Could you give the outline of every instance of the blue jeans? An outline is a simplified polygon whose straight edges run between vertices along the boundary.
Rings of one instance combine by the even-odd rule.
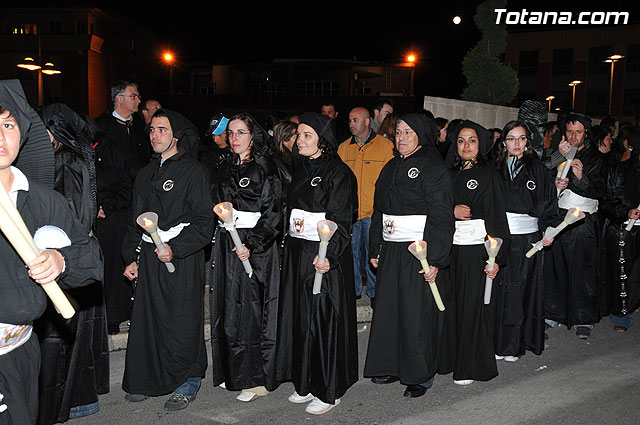
[[[173,391],[174,393],[181,394],[193,398],[195,397],[201,385],[201,377],[191,377],[183,384]]]
[[[560,326],[560,324],[556,321],[551,320],[549,319],[545,319],[545,322],[550,326],[553,328]],[[575,329],[579,327],[587,327],[592,329],[595,326],[592,324],[585,324],[583,325],[574,325],[573,328]]]
[[[429,387],[430,389],[433,384],[434,380],[434,377],[431,378],[431,379],[427,381],[420,384],[419,385],[424,387],[428,389]]]
[[[619,316],[612,314],[610,314],[610,318],[614,326],[623,326],[627,328],[628,328],[633,324],[633,320],[631,316],[632,315]]]
[[[95,402],[87,405],[77,406],[70,408],[69,419],[73,419],[82,417],[97,413],[99,410],[99,402]]]
[[[352,229],[352,248],[354,263],[354,272],[356,296],[360,296],[362,291],[362,276],[366,274],[366,293],[369,298],[375,298],[375,288],[376,276],[374,270],[369,261],[369,231],[372,219],[369,216],[355,222]]]

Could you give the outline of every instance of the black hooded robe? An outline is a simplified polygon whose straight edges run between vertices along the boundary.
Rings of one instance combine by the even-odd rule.
[[[524,214],[538,218],[538,231],[526,234],[510,234],[511,245],[506,258],[506,265],[501,272],[501,278],[495,284],[494,291],[497,307],[496,354],[503,356],[521,356],[528,350],[538,355],[542,353],[544,346],[544,338],[543,265],[544,255],[541,251],[528,259],[525,255],[535,243],[542,239],[543,233],[548,226],[557,226],[561,220],[558,214],[556,189],[549,171],[540,161],[533,158],[529,168],[521,167],[513,180],[508,178],[504,183],[507,189],[506,208],[508,213]]]
[[[586,213],[586,217],[564,229],[556,238],[550,249],[544,250],[544,294],[545,318],[565,325],[569,328],[575,325],[594,324],[600,320],[599,303],[599,285],[598,270],[600,242],[599,225],[599,215]],[[574,156],[583,163],[583,178],[578,180],[571,169],[568,173],[569,183],[566,190],[570,190],[584,197],[599,200],[605,195],[606,183],[605,168],[599,151],[586,146]],[[559,207],[559,212],[562,219],[566,215],[567,209]]]
[[[353,275],[353,262],[351,246],[351,228],[354,214],[357,209],[357,182],[351,170],[336,156],[322,154],[318,159],[304,158],[294,166],[294,173],[287,200],[289,215],[292,209],[326,213],[326,219],[337,223],[338,229],[329,242],[327,254],[331,269],[323,275],[321,293],[313,296],[312,290],[315,273],[313,261],[318,252],[319,242],[286,236],[283,261],[279,313],[277,381],[292,380],[299,395],[312,394],[326,403],[333,404],[358,380],[358,357],[356,323],[355,294],[352,287]]]
[[[600,259],[600,274],[602,315],[609,314],[620,316],[631,314],[640,307],[640,225],[634,225],[630,232],[626,230],[629,210],[637,208],[640,202],[640,156],[634,155],[629,159],[616,165],[609,173],[607,189],[599,210],[606,218],[603,233],[602,247]]]
[[[419,273],[422,267],[420,263],[407,249],[411,242],[392,242],[383,240],[383,214],[398,215],[427,215],[423,238],[427,243],[427,259],[430,265],[440,268],[436,283],[442,296],[445,286],[450,284],[444,278],[444,269],[448,266],[453,232],[452,196],[450,176],[435,148],[424,145],[407,158],[396,156],[385,165],[376,183],[374,205],[370,235],[370,257],[375,258],[379,255],[377,294],[364,372],[365,377],[392,375],[398,377],[403,385],[421,384],[432,378],[438,370],[438,354],[443,313],[438,310],[429,285]],[[446,309],[449,304],[447,298],[442,298]]]
[[[159,217],[158,228],[166,231],[178,225],[189,223],[174,237],[167,242],[172,249],[175,272],[170,274],[165,265],[156,257],[154,243],[142,241],[127,349],[122,387],[127,393],[157,396],[170,393],[192,377],[203,377],[207,366],[207,356],[204,338],[203,272],[204,248],[211,240],[214,222],[210,186],[207,172],[195,158],[196,147],[184,135],[188,122],[177,113],[167,111],[174,135],[178,140],[179,152],[162,162],[157,157],[139,172],[134,184],[131,214],[122,251],[126,265],[136,261],[136,250],[143,232],[135,220],[142,212],[155,211]]]
[[[214,203],[229,201],[237,211],[258,212],[262,215],[253,228],[237,229],[240,239],[249,250],[253,274],[251,278],[247,275],[241,262],[232,248],[235,246],[230,235],[220,226],[216,229],[212,258],[212,278],[210,286],[211,335],[214,387],[224,382],[227,390],[239,390],[262,386],[270,390],[275,389],[275,365],[280,269],[279,247],[282,215],[282,194],[280,182],[275,165],[268,157],[257,155],[254,160],[238,165],[226,161],[220,169],[220,179],[214,186]]]

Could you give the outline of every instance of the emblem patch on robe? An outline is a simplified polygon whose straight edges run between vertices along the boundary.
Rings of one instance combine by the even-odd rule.
[[[316,187],[322,180],[323,179],[319,176],[315,176],[311,181],[311,186]]]
[[[239,186],[244,188],[248,186],[250,182],[250,179],[247,177],[243,177],[239,182]]]
[[[408,170],[408,177],[412,179],[413,179],[417,178],[420,172],[420,170],[414,167]]]
[[[528,180],[526,184],[527,189],[531,190],[532,191],[536,189],[536,183],[532,180]]]
[[[302,234],[304,231],[304,219],[302,218],[295,218],[294,216],[293,220],[294,230],[297,234]]]
[[[466,185],[468,189],[473,190],[475,190],[478,186],[478,182],[474,179],[472,179],[468,181]]]
[[[174,187],[174,181],[172,180],[168,180],[164,182],[162,188],[163,186],[163,190],[168,192],[169,191]]]
[[[383,224],[383,232],[388,235],[393,235],[395,231],[395,225],[394,220],[385,220]]]

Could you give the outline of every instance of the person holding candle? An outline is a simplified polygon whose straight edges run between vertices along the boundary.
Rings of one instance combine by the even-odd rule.
[[[602,294],[603,315],[609,313],[615,332],[625,332],[634,323],[631,315],[640,305],[640,262],[638,256],[640,249],[640,194],[640,128],[635,128],[628,137],[628,143],[632,148],[629,159],[614,165],[608,176],[607,190],[599,210],[605,218],[600,265],[600,282],[603,287]]]
[[[0,422],[15,424],[35,424],[38,414],[38,377],[41,359],[38,338],[33,333],[33,322],[44,312],[47,302],[45,293],[39,285],[50,284],[57,280],[62,288],[86,286],[102,279],[103,265],[99,247],[95,239],[91,239],[72,211],[66,199],[53,190],[54,164],[53,149],[45,127],[35,111],[28,104],[19,80],[2,80],[0,84],[0,183],[8,193],[7,205],[0,205],[6,225],[7,208],[16,208],[29,231],[28,238],[40,227],[48,225],[56,226],[66,234],[72,244],[60,249],[46,249],[27,266],[4,235],[0,237],[0,294],[0,335],[4,335],[0,343],[0,392],[3,396],[1,403]],[[19,229],[15,226],[12,231],[21,236]]]
[[[270,137],[249,114],[239,114],[229,119],[227,131],[232,153],[232,159],[222,164],[218,181],[213,186],[213,203],[232,202],[235,227],[243,244],[241,249],[237,249],[230,234],[221,225],[216,229],[212,257],[213,268],[210,285],[211,337],[213,366],[213,382],[215,386],[224,384],[229,391],[242,391],[237,397],[238,401],[250,402],[275,388],[275,345],[277,333],[277,324],[280,266],[278,246],[282,229],[282,189],[277,167],[266,154]],[[253,271],[251,277],[245,272],[241,260],[248,260]]]
[[[443,341],[440,353],[440,373],[445,374],[452,372],[455,384],[467,385],[476,380],[487,381],[498,375],[495,357],[495,295],[487,306],[484,302],[485,283],[487,275],[493,280],[505,264],[509,247],[510,234],[506,216],[506,192],[501,176],[495,168],[488,164],[487,156],[492,148],[493,142],[490,132],[473,121],[465,120],[457,128],[455,135],[455,155],[453,165],[453,190],[455,225],[448,278],[450,282],[449,293],[445,293],[444,300],[446,307],[444,320]],[[488,236],[504,240],[491,271],[487,269],[488,254],[484,244]]]
[[[545,250],[544,267],[544,293],[545,319],[548,325],[554,327],[560,322],[570,328],[575,327],[577,336],[582,339],[588,338],[594,323],[598,322],[600,317],[598,296],[600,291],[598,273],[600,229],[598,211],[599,201],[606,192],[606,168],[601,154],[591,141],[591,121],[588,116],[578,113],[571,113],[561,123],[561,129],[570,146],[578,149],[569,168],[567,178],[555,178],[555,185],[558,190],[558,203],[560,216],[564,216],[569,208],[578,208],[586,214],[585,218],[567,228],[558,236],[550,249]]]
[[[214,224],[210,184],[207,172],[196,158],[200,140],[195,126],[183,116],[175,111],[160,109],[154,113],[150,126],[150,141],[156,157],[139,172],[134,184],[132,204],[122,254],[126,264],[124,275],[132,281],[137,278],[122,386],[126,393],[125,400],[139,403],[149,397],[173,393],[163,407],[170,411],[184,409],[195,398],[207,366],[207,355],[204,341],[203,270],[205,246],[210,242]],[[158,233],[165,249],[161,251],[157,249],[152,238],[136,223],[136,218],[144,212],[155,212],[158,216]],[[164,262],[171,262],[176,268],[171,274]]]
[[[398,381],[405,386],[404,397],[421,397],[430,388],[438,368],[439,331],[443,316],[440,312],[428,283],[434,281],[441,289],[448,284],[439,272],[448,266],[453,232],[453,206],[450,177],[434,144],[438,133],[434,120],[418,112],[399,117],[395,129],[395,157],[384,166],[376,183],[370,238],[370,262],[378,271],[378,288],[364,372],[364,377],[372,377],[373,383],[384,384]],[[429,269],[425,270],[407,248],[416,240],[425,240]],[[445,308],[448,308],[448,300],[444,299]]]
[[[511,245],[507,255],[506,266],[503,270],[501,281],[494,292],[497,307],[496,358],[511,362],[518,360],[528,350],[539,355],[544,349],[543,260],[541,254],[527,258],[525,254],[533,244],[542,239],[544,247],[550,245],[554,239],[548,240],[541,235],[548,227],[557,225],[561,220],[558,213],[556,191],[550,172],[537,158],[532,147],[530,124],[519,121],[509,121],[503,129],[504,138],[496,159],[496,166],[502,175],[507,192],[506,202],[507,220],[509,225]]]
[[[293,154],[294,174],[287,198],[289,227],[284,248],[278,326],[278,382],[292,380],[296,390],[288,399],[293,403],[309,403],[305,410],[313,415],[326,413],[339,403],[342,396],[358,379],[358,361],[355,295],[353,288],[353,260],[351,248],[351,227],[357,208],[357,195],[356,178],[348,166],[341,161],[336,152],[337,147],[333,120],[326,115],[310,112],[299,115],[298,136]],[[318,222],[326,219],[337,223],[337,230],[328,243],[325,261],[320,264],[317,260],[319,248]],[[316,272],[323,274],[320,294],[313,294],[313,285]]]

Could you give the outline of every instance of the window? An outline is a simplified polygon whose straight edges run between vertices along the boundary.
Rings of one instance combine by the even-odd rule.
[[[624,91],[623,108],[623,114],[630,116],[637,112],[640,108],[640,89],[627,89]]]
[[[610,71],[611,65],[604,62],[611,53],[611,46],[598,46],[589,48],[588,67],[588,72],[590,75],[597,74],[608,74]]]
[[[216,94],[216,90],[215,83],[213,83],[213,87],[201,87],[198,89],[198,93],[201,95],[214,95]]]
[[[635,44],[633,45],[629,45],[627,51],[627,56],[624,60],[626,61],[626,72],[640,72],[640,44]]]
[[[536,75],[537,71],[538,57],[538,51],[521,51],[519,55],[518,70],[518,76],[527,76]]]
[[[573,48],[567,48],[565,49],[554,49],[553,52],[552,75],[571,75],[573,68]]]
[[[334,96],[339,94],[339,83],[335,81],[299,81],[299,94],[305,96]]]
[[[49,33],[53,35],[57,35],[62,34],[62,23],[60,22],[55,21],[51,21],[49,27]]]
[[[86,35],[88,31],[87,30],[87,22],[81,21],[77,22],[76,23],[76,34],[81,35]]]
[[[586,104],[588,109],[586,114],[593,116],[600,116],[607,115],[608,111],[608,93],[609,95],[608,89],[591,89],[587,91],[587,95]]]

